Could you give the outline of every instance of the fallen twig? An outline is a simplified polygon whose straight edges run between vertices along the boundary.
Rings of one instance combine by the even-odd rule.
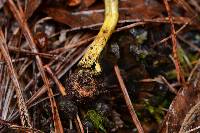
[[[185,83],[185,79],[183,74],[182,71],[180,64],[180,63],[177,52],[176,32],[174,27],[173,20],[171,16],[171,11],[167,0],[163,0],[167,11],[169,17],[169,21],[171,25],[172,38],[170,39],[172,39],[173,49],[173,55],[175,62],[175,66],[177,75],[177,79],[178,81],[183,83],[184,85]]]
[[[139,121],[134,109],[128,93],[123,80],[121,76],[120,71],[117,65],[114,66],[115,73],[119,82],[121,90],[122,90],[125,101],[129,111],[131,115],[131,117],[133,121],[133,122],[136,126],[138,130],[139,133],[144,133],[144,131],[140,123],[140,121]]]

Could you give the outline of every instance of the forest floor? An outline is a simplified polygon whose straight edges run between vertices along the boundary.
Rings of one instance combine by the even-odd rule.
[[[44,1],[40,0],[0,0],[0,132],[5,133],[17,132],[74,133],[94,132],[97,133],[114,132],[119,133],[153,133],[157,132],[164,133],[197,133],[200,129],[200,16],[200,0],[119,0],[119,19],[114,32],[108,41],[106,46],[101,53],[99,60],[102,67],[102,71],[100,75],[92,76],[87,73],[80,71],[78,63],[98,33],[104,21],[104,4],[103,0],[49,0]]]

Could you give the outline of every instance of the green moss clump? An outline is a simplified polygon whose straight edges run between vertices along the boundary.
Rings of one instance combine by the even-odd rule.
[[[106,131],[104,127],[104,117],[100,114],[98,113],[94,110],[89,110],[86,115],[86,118],[90,121],[91,121],[94,127],[99,130],[104,131],[102,132],[106,133]]]

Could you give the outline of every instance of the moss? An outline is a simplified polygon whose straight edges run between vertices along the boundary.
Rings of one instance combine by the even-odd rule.
[[[163,111],[161,106],[155,107],[150,104],[148,100],[146,100],[144,101],[145,109],[147,109],[149,113],[154,117],[152,118],[155,118],[158,123],[161,123],[164,113],[164,111]]]
[[[105,133],[106,133],[106,131],[104,127],[104,117],[100,114],[98,113],[94,110],[89,110],[86,115],[86,118],[90,121],[91,121],[94,127],[99,130],[104,132]]]

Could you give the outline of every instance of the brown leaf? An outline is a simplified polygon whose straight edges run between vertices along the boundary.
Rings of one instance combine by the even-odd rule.
[[[70,14],[67,10],[55,8],[48,8],[43,11],[48,14],[50,16],[55,20],[61,23],[66,24],[71,27],[76,27],[82,25],[80,21],[80,18],[77,17]]]
[[[83,3],[85,7],[89,7],[90,6],[94,3],[95,3],[96,0],[83,0]]]
[[[39,6],[41,4],[41,0],[28,0],[27,9],[25,12],[25,15],[27,19],[31,17],[34,12]]]
[[[70,6],[78,6],[81,2],[81,0],[67,0],[67,5]]]
[[[198,82],[198,84],[196,87],[191,85],[188,85],[180,90],[175,98],[172,102],[169,108],[167,115],[166,115],[161,128],[160,133],[167,133],[165,132],[174,133],[178,133],[180,129],[183,125],[182,125],[184,120],[192,108],[193,107],[200,101],[200,82]]]
[[[7,1],[5,0],[0,0],[0,9],[5,5],[3,4]]]
[[[70,13],[70,12],[64,9],[56,8],[48,8],[44,9],[44,12],[48,14],[48,16],[54,17],[53,18],[53,19],[64,24],[66,24],[72,28],[84,26],[88,26],[93,24],[102,23],[104,19],[104,8],[101,4],[103,4],[103,1],[102,3],[98,5],[99,7],[94,9],[94,7],[91,8],[94,10],[88,10]],[[161,5],[155,2],[153,3],[147,4],[142,0],[130,1],[132,0],[129,0],[125,1],[121,1],[119,5],[119,20],[126,20],[140,18],[140,19],[147,18],[153,18],[159,16],[161,16],[161,13],[163,10]],[[101,9],[98,8],[101,7]]]

